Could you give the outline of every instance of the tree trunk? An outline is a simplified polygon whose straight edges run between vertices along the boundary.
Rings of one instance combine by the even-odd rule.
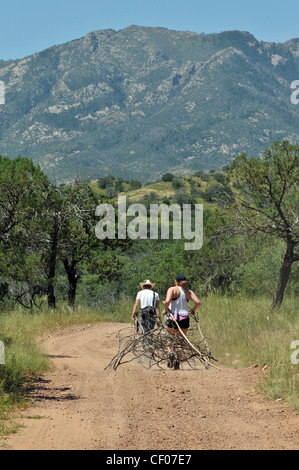
[[[73,260],[70,264],[67,259],[64,259],[63,263],[64,263],[65,270],[67,274],[69,283],[68,298],[68,300],[69,306],[74,307],[75,305],[75,300],[76,294],[77,284],[79,277],[77,274],[76,269],[76,262],[74,261]]]
[[[47,298],[48,296],[48,307],[51,309],[55,309],[56,307],[56,298],[54,294],[54,287],[52,282],[50,280],[48,287]]]
[[[272,309],[274,309],[281,306],[283,299],[285,290],[291,271],[293,263],[296,259],[294,255],[294,244],[291,242],[287,242],[287,249],[284,258],[283,263],[280,270],[279,278],[272,304]]]
[[[58,241],[58,234],[55,226],[54,234],[51,246],[50,257],[49,256],[48,285],[47,292],[48,302],[48,306],[51,310],[56,308],[56,298],[54,292],[54,286],[56,270],[57,249]]]

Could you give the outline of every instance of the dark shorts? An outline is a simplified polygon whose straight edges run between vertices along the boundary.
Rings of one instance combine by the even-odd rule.
[[[190,325],[190,321],[189,317],[186,318],[180,321],[177,321],[177,322],[177,324],[174,321],[170,319],[169,318],[166,322],[166,326],[169,328],[177,330],[179,328],[176,326],[178,324],[181,329],[188,329]]]

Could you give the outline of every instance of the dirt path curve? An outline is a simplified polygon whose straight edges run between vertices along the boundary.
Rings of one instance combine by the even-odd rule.
[[[104,369],[118,350],[116,334],[124,325],[109,323],[69,328],[42,340],[42,346],[53,362],[53,371],[44,375],[33,394],[34,405],[23,413],[21,422],[24,426],[17,434],[8,438],[5,444],[6,450],[146,450],[273,449],[299,449],[299,414],[290,410],[281,403],[269,402],[257,395],[253,388],[260,378],[256,369],[196,370],[147,370],[135,361],[121,366],[115,371]]]

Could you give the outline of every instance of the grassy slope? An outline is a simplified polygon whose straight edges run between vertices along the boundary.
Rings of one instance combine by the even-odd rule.
[[[161,200],[165,197],[170,199],[175,196],[175,190],[171,182],[158,181],[144,185],[138,189],[130,189],[130,185],[128,183],[124,183],[125,191],[118,194],[127,197],[128,202],[142,202],[143,196],[148,196],[152,193],[156,194],[158,199]],[[209,173],[210,177],[210,181],[203,181],[199,176],[192,176],[193,181],[200,184],[199,190],[204,193],[209,187],[215,184],[218,184],[211,173]],[[204,204],[204,209],[215,209],[215,204],[208,202],[202,197],[198,196],[195,201],[199,204]],[[106,193],[104,189],[99,188],[97,180],[92,180],[90,184],[93,190],[99,195],[105,195]],[[190,193],[190,178],[178,178],[184,186],[185,193]],[[231,189],[235,193],[237,193],[236,189],[230,184]],[[220,171],[216,173],[224,173]],[[114,198],[115,201],[118,198]]]

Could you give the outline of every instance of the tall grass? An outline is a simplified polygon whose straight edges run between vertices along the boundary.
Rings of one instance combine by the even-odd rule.
[[[224,366],[245,367],[256,365],[265,369],[264,379],[260,385],[260,390],[267,396],[274,399],[281,398],[285,399],[295,408],[299,409],[299,365],[292,364],[291,357],[291,343],[295,340],[299,340],[299,323],[298,319],[299,305],[299,299],[286,299],[280,309],[274,311],[270,310],[271,298],[222,297],[215,295],[211,295],[202,300],[200,315],[203,330],[209,341],[213,354]]]

